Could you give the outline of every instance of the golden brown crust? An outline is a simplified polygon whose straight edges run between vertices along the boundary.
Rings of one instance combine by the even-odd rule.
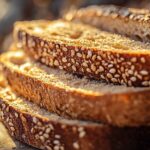
[[[65,20],[73,21],[77,22],[81,22],[92,25],[105,30],[121,34],[132,37],[132,38],[148,42],[150,41],[150,32],[149,28],[150,16],[150,11],[147,9],[140,9],[128,8],[111,5],[103,5],[99,6],[90,6],[86,8],[81,8],[81,9],[68,12],[64,17]],[[88,17],[87,15],[88,13]]]
[[[17,61],[18,52],[10,52],[3,55],[0,60],[3,70],[8,81],[11,87],[20,94],[25,97],[50,111],[55,112],[60,115],[70,118],[73,118],[103,122],[119,126],[132,126],[149,125],[150,121],[150,110],[149,112],[150,103],[149,99],[150,95],[149,88],[137,88],[139,89],[128,87],[118,86],[118,89],[116,89],[117,86],[112,86],[108,87],[104,84],[100,83],[94,83],[100,85],[95,88],[99,88],[101,84],[104,86],[98,91],[95,89],[89,91],[84,88],[82,89],[72,85],[70,82],[72,82],[74,77],[76,81],[77,80],[77,84],[81,84],[85,82],[81,79],[76,79],[72,74],[72,78],[68,78],[68,82],[64,83],[63,79],[50,72],[55,69],[49,69],[49,74],[45,69],[37,67],[35,63],[31,62],[29,58],[25,56],[25,54],[21,51],[21,59],[18,58],[18,62],[14,62],[14,60]],[[126,88],[123,92],[119,92],[122,88]],[[63,76],[63,72],[60,71],[60,76]],[[117,91],[115,92],[111,92],[110,88],[111,89]],[[30,66],[25,68],[26,63]],[[103,91],[106,87],[107,91]],[[92,80],[87,82],[92,83]],[[26,62],[23,59],[27,59]],[[23,62],[19,62],[20,59]],[[93,84],[88,84],[89,86]],[[67,86],[64,85],[67,84]]]
[[[20,43],[27,54],[28,54],[33,58],[49,66],[54,67],[65,70],[69,72],[75,73],[80,75],[84,75],[95,79],[102,80],[116,84],[121,84],[131,86],[143,86],[147,87],[150,86],[150,66],[149,68],[150,60],[150,53],[149,51],[150,47],[149,43],[145,44],[141,42],[134,41],[127,38],[97,30],[97,29],[79,24],[70,23],[61,21],[52,22],[39,21],[41,22],[22,22],[16,23],[14,33],[16,41],[20,46]],[[77,34],[77,30],[80,33],[76,39],[74,34]]]
[[[76,120],[69,120],[65,119],[53,114],[49,113],[33,104],[28,102],[22,98],[13,93],[9,88],[1,88],[0,95],[0,108],[2,112],[1,117],[10,134],[17,139],[23,142],[38,148],[48,150],[84,150],[82,149],[91,150],[96,150],[100,148],[102,150],[136,150],[144,148],[144,150],[148,149],[150,145],[148,141],[150,137],[149,127],[135,128],[117,128],[107,125],[89,122]]]

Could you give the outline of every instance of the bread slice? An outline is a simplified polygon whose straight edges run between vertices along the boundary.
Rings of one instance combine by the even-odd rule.
[[[78,74],[87,76],[95,79],[102,80],[116,84],[124,84],[130,86],[150,86],[150,44],[145,44],[141,42],[134,41],[128,38],[102,31],[92,27],[81,24],[77,24],[69,22],[61,21],[53,21],[55,22],[44,21],[19,22],[15,24],[14,36],[18,45],[23,47],[27,54],[45,64],[54,67]]]
[[[149,127],[133,128],[119,128],[99,123],[90,122],[77,120],[71,120],[63,118],[59,116],[46,111],[40,108],[36,105],[23,98],[18,96],[11,91],[9,87],[4,87],[6,88],[0,87],[0,107],[1,117],[10,134],[15,138],[23,142],[40,149],[49,150],[99,150],[97,149],[104,150],[136,150],[140,149],[146,150],[150,147],[149,140],[150,136]]]
[[[13,51],[2,55],[0,59],[0,64],[1,64],[6,77],[10,85],[16,92],[32,101],[33,102],[45,108],[50,111],[69,118],[74,118],[86,120],[90,120],[98,122],[102,122],[111,124],[119,126],[132,126],[149,125],[150,121],[150,88],[138,88],[128,87],[116,85],[106,84],[99,81],[92,81],[88,79],[84,78],[80,78],[71,74],[69,74],[61,70],[57,69],[49,68],[42,64],[33,62],[30,58],[25,55],[23,51]]]
[[[110,32],[117,33],[131,37],[135,39],[147,42],[150,42],[150,24],[149,26],[150,18],[150,11],[146,9],[142,9],[128,8],[111,5],[102,5],[100,6],[90,6],[86,8],[81,8],[81,9],[68,12],[64,17],[67,20],[71,21],[80,22],[92,25]]]

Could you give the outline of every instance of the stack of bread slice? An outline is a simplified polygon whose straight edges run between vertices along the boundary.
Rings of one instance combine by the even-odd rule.
[[[17,22],[14,27],[14,43],[11,49],[0,56],[0,63],[3,75],[0,94],[0,107],[2,120],[11,135],[17,139],[39,149],[54,150],[142,150],[146,150],[150,148],[150,74],[150,45],[148,42],[148,37],[143,30],[146,30],[149,34],[149,21],[144,18],[150,16],[149,11],[136,10],[132,10],[130,14],[125,13],[125,8],[119,8],[110,6],[96,7],[96,6],[68,13],[63,20],[49,21],[37,21]],[[125,34],[131,37],[135,37],[133,30],[138,30],[137,34],[142,36],[143,42],[118,34]],[[144,19],[135,20],[139,16]],[[117,21],[125,25],[120,26]],[[116,34],[113,30],[118,29]],[[96,25],[97,28],[89,25]],[[131,25],[135,25],[131,30]],[[123,11],[125,15],[121,16]],[[128,26],[128,30],[124,26]]]

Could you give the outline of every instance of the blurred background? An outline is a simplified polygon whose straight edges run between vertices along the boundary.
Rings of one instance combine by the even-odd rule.
[[[150,0],[0,0],[0,52],[5,51],[11,43],[12,39],[11,33],[13,28],[13,24],[15,21],[22,20],[44,19],[50,19],[48,20],[56,19],[60,17],[64,14],[71,9],[79,8],[81,7],[85,7],[89,5],[112,4],[118,5],[131,7],[146,8],[150,9]]]

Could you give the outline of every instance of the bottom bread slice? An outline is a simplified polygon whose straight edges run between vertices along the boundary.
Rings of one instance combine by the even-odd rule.
[[[93,121],[102,122],[119,126],[133,126],[150,125],[150,88],[138,88],[122,86],[112,85],[90,80],[84,78],[80,78],[71,74],[69,74],[61,70],[57,69],[48,68],[42,64],[34,62],[28,57],[27,57],[23,51],[13,51],[2,55],[0,59],[0,63],[2,67],[9,84],[17,93],[31,101],[46,109],[59,115],[74,119],[88,120]]]
[[[128,128],[120,128],[114,127],[104,124],[97,123],[85,121],[73,120],[66,119],[59,116],[46,111],[40,108],[36,105],[28,101],[23,98],[19,97],[15,94],[7,87],[6,88],[0,87],[0,112],[2,120],[11,135],[17,139],[30,145],[36,147],[40,149],[51,150],[142,150],[148,150],[150,147],[150,127],[132,128],[134,127]]]

